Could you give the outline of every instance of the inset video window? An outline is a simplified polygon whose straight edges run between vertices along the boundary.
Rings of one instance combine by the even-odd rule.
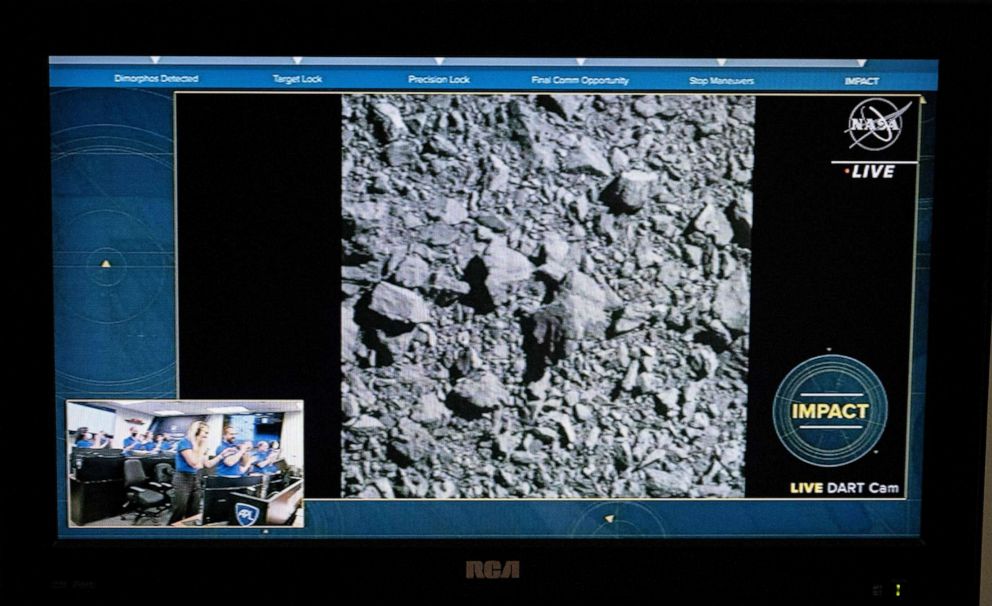
[[[165,528],[284,526],[303,527],[303,414],[301,401],[71,400],[66,403],[69,513],[71,527],[106,528],[158,527]]]

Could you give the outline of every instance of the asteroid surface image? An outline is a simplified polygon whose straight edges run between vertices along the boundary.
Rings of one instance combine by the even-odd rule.
[[[743,497],[747,390],[754,129],[755,98],[746,96],[508,95],[346,95],[342,97],[341,437],[342,496],[360,498],[532,498]]]

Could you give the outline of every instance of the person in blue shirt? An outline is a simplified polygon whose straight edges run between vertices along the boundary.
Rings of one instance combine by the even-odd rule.
[[[94,444],[93,440],[93,436],[88,432],[77,432],[77,436],[76,441],[74,445],[77,448],[93,448]]]
[[[99,449],[104,448],[110,448],[110,439],[106,437],[106,433],[103,431],[99,431],[94,438],[94,443],[93,448]]]
[[[251,451],[251,441],[243,441],[240,445],[236,444],[237,432],[232,426],[225,426],[222,441],[215,450],[215,454],[221,454],[224,450],[230,453],[222,459],[217,468],[217,476],[222,477],[235,478],[244,476],[251,467],[253,459]]]
[[[173,487],[175,491],[172,504],[172,511],[168,524],[174,524],[199,508],[200,494],[200,484],[197,475],[200,470],[214,467],[225,457],[236,453],[238,449],[226,448],[211,458],[206,442],[209,437],[209,427],[204,421],[196,421],[189,426],[186,436],[177,443],[175,459],[175,472],[173,478]]]
[[[275,473],[279,471],[274,463],[278,455],[269,448],[269,444],[265,441],[259,441],[257,450],[254,456],[253,471],[256,473]]]
[[[167,450],[164,434],[158,433],[160,434],[155,434],[154,439],[145,444],[145,449],[152,454],[159,454]]]
[[[98,432],[95,436],[89,431],[88,427],[79,427],[76,432],[76,439],[73,447],[80,448],[99,449],[109,447],[110,441],[106,436],[104,431]]]
[[[130,436],[125,438],[123,441],[123,454],[127,455],[132,453],[136,448],[140,446],[141,442],[138,436],[138,429],[133,426],[129,428]]]
[[[155,442],[150,431],[146,431],[141,437],[141,446],[134,449],[138,451],[140,447],[140,453],[149,454],[157,451]]]
[[[152,445],[153,445],[152,452],[156,454],[174,452],[175,444],[171,443],[166,439],[164,434],[159,433],[155,435]]]

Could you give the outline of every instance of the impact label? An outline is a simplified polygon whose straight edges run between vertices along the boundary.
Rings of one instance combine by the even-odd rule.
[[[872,370],[854,358],[832,354],[815,357],[805,361],[790,371],[779,386],[773,402],[773,417],[776,433],[787,450],[802,461],[821,467],[834,467],[849,464],[871,451],[883,433],[887,418],[887,397],[881,382]]]

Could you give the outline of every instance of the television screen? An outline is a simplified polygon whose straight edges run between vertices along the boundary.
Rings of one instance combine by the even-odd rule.
[[[327,463],[308,474],[308,525],[284,531],[300,537],[919,537],[934,147],[938,124],[938,61],[915,59],[734,59],[51,56],[50,60],[53,246],[57,376],[87,378],[58,383],[58,398],[283,398],[308,402],[304,441]],[[223,423],[249,438],[278,425],[230,410]],[[99,537],[100,529],[66,527],[60,537]],[[154,537],[195,536],[195,529],[171,528]]]

